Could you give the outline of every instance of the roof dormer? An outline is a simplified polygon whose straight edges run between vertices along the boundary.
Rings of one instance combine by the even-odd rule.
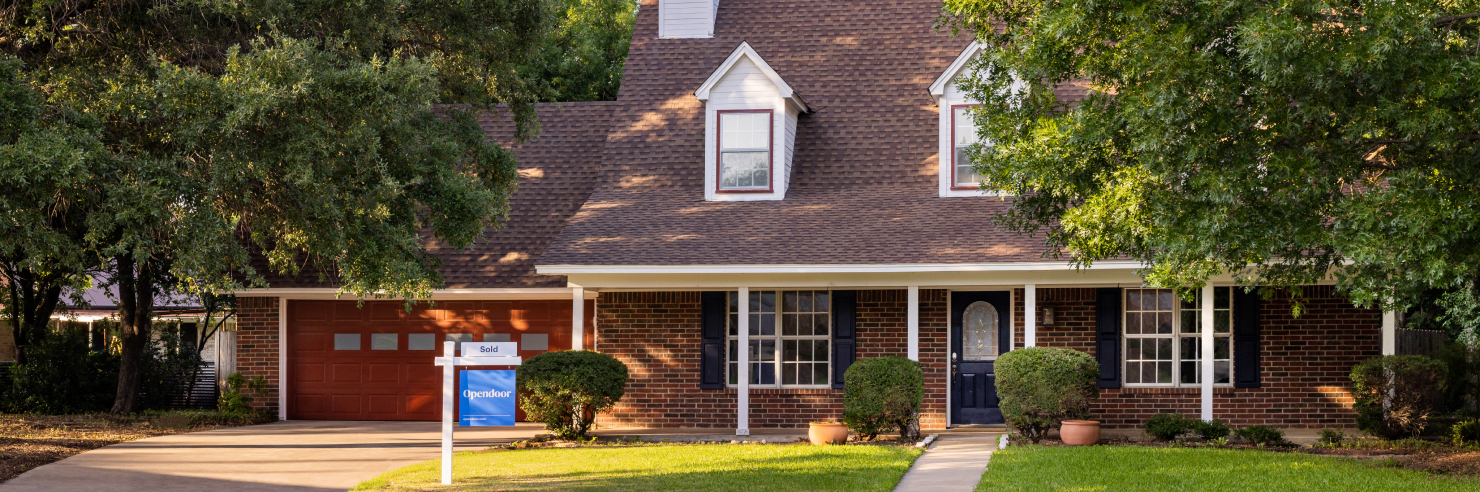
[[[659,14],[659,38],[713,38],[714,26],[718,10],[719,0],[659,0],[658,10]]]
[[[764,61],[748,43],[742,42],[694,93],[705,106],[705,199],[711,201],[779,200],[784,198],[791,172],[798,116],[810,110],[799,94]]]
[[[969,67],[986,46],[974,40],[927,89],[939,108],[939,197],[955,197],[995,195],[981,191],[982,178],[968,159],[967,150],[979,141],[977,129],[972,111],[981,104],[959,87],[960,77],[969,75]],[[1011,90],[1018,91],[1026,87],[1018,80],[1013,85]]]

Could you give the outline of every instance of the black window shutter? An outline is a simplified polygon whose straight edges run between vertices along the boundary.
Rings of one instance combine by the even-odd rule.
[[[833,375],[832,388],[841,390],[844,386],[844,376],[846,371],[856,358],[856,291],[847,290],[845,291],[832,291],[833,339]]]
[[[1234,352],[1234,387],[1239,388],[1261,388],[1260,346],[1261,342],[1260,310],[1262,298],[1257,289],[1251,292],[1245,292],[1243,288],[1233,287],[1234,293],[1233,299],[1234,321],[1233,346]]]
[[[1096,355],[1100,368],[1100,376],[1096,386],[1100,388],[1117,388],[1121,387],[1120,374],[1121,370],[1120,359],[1121,327],[1121,288],[1098,288],[1097,292],[1096,305]]]
[[[702,319],[701,336],[701,380],[699,385],[701,389],[724,389],[725,342],[726,292],[701,292],[701,315]]]

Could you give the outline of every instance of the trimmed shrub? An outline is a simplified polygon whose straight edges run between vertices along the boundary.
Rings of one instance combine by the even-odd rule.
[[[871,440],[879,434],[898,430],[902,439],[912,441],[919,440],[919,411],[923,398],[923,372],[920,364],[905,357],[883,357],[855,361],[844,374],[844,402],[843,423],[865,440]]]
[[[1146,434],[1162,441],[1171,441],[1192,430],[1198,422],[1179,413],[1160,413],[1144,421],[1144,430]]]
[[[1480,420],[1473,419],[1457,423],[1451,427],[1451,440],[1455,446],[1462,446],[1480,444]]]
[[[546,424],[548,430],[559,438],[566,440],[584,438],[592,425],[597,414],[611,409],[622,398],[628,377],[628,369],[622,362],[607,354],[583,350],[547,352],[526,360],[516,370],[516,382],[520,407],[529,419]]]
[[[1401,355],[1378,357],[1366,360],[1353,368],[1351,374],[1358,428],[1368,433],[1390,439],[1396,439],[1420,435],[1442,399],[1448,371],[1442,362],[1425,356]]]
[[[1268,446],[1272,445],[1281,446],[1288,444],[1282,431],[1266,426],[1256,425],[1240,429],[1235,433],[1240,437],[1258,446]]]
[[[1095,383],[1099,374],[1098,362],[1090,355],[1071,349],[1047,347],[1032,347],[1009,351],[998,358],[995,364],[997,390],[1000,400],[1000,408],[1007,422],[1019,434],[1036,443],[1046,436],[1049,430],[1064,420],[1087,418],[1089,405],[1099,394]]]
[[[1225,438],[1231,434],[1232,430],[1230,426],[1218,419],[1210,421],[1193,420],[1192,431],[1203,439],[1210,441]]]

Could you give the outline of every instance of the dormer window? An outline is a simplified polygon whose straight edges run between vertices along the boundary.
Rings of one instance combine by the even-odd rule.
[[[981,105],[958,87],[959,78],[968,75],[968,67],[985,47],[979,43],[973,41],[929,87],[929,91],[940,109],[939,186],[939,197],[992,196],[996,193],[981,190],[982,177],[976,170],[968,155],[970,147],[981,142],[975,122],[972,109]],[[1014,84],[1011,90],[1020,91],[1025,86],[1019,82]]]
[[[953,148],[951,168],[953,173],[951,183],[951,190],[974,190],[980,188],[981,179],[968,155],[969,147],[976,143],[978,138],[975,122],[968,110],[976,105],[952,105],[951,110],[951,116],[952,144]]]
[[[719,155],[718,166],[718,193],[749,192],[772,192],[772,160],[771,151],[773,139],[774,110],[718,110]]]
[[[810,110],[797,92],[782,79],[749,44],[742,42],[693,94],[705,105],[704,160],[692,162],[693,166],[703,166],[705,176],[704,199],[710,201],[783,200],[789,184],[799,117]]]

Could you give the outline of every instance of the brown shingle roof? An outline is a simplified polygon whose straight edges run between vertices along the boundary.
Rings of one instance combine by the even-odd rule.
[[[720,3],[714,39],[657,39],[657,0],[643,0],[603,160],[600,185],[539,261],[541,265],[928,263],[1039,260],[1043,242],[994,227],[990,219],[1012,203],[991,197],[939,198],[937,188],[938,110],[926,89],[970,42],[969,35],[953,37],[932,27],[940,8],[939,0],[872,2],[849,0],[725,0]],[[799,117],[791,187],[783,201],[704,202],[703,186],[704,106],[691,94],[742,40],[749,43],[816,111]]]
[[[542,128],[539,137],[512,148],[518,160],[519,185],[511,199],[509,217],[501,229],[487,229],[482,240],[460,253],[433,240],[428,245],[429,250],[441,258],[445,287],[450,289],[560,287],[568,285],[564,276],[536,275],[533,264],[560,231],[565,221],[579,209],[589,195],[595,183],[614,102],[539,104],[538,111]],[[491,138],[505,145],[513,144],[513,127],[508,115],[486,116],[480,122]],[[269,285],[276,288],[295,287],[331,287],[335,282],[319,283],[314,269],[305,267],[305,272],[295,277],[268,276]]]

